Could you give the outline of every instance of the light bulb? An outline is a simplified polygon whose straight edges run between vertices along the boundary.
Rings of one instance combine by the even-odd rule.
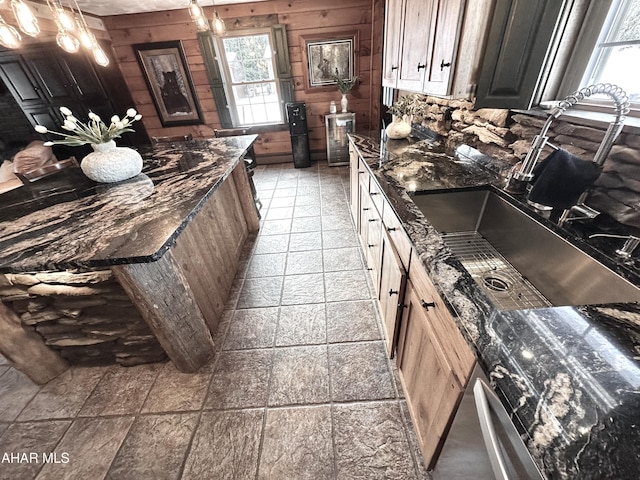
[[[4,20],[0,18],[0,42],[4,47],[12,49],[20,47],[21,41],[21,37],[18,31],[13,27],[7,24],[6,24]]]
[[[213,29],[214,33],[221,36],[226,34],[226,27],[224,22],[219,16],[217,11],[214,11],[214,16],[212,21]]]
[[[90,32],[85,29],[87,28],[82,27],[79,31],[78,35],[81,43],[83,47],[87,49],[91,49],[96,40],[95,39],[94,35]]]
[[[76,28],[76,24],[74,18],[67,13],[64,9],[58,8],[56,12],[57,19],[65,30],[70,31],[74,30]]]
[[[195,0],[192,0],[192,2],[189,7],[190,11],[190,14],[195,18],[204,16],[203,12],[201,8],[197,3]]]
[[[95,62],[99,65],[105,67],[109,65],[109,59],[104,51],[96,41],[92,47],[92,51],[94,58]]]
[[[79,40],[74,36],[70,34],[63,29],[60,29],[56,37],[56,43],[64,50],[69,53],[75,53],[79,50],[80,44]]]
[[[20,28],[27,35],[35,37],[40,33],[40,30],[37,19],[30,8],[21,0],[11,0],[11,4],[12,10]]]

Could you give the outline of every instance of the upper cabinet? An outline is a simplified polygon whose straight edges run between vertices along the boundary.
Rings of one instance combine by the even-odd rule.
[[[464,10],[465,0],[387,0],[385,20],[385,45],[383,86],[437,95],[450,95],[460,32],[460,27]]]

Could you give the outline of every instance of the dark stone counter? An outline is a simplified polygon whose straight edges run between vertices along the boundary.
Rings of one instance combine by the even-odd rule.
[[[124,264],[156,261],[171,247],[180,233],[231,172],[242,156],[256,139],[256,134],[237,137],[169,143],[139,148],[145,162],[142,173],[132,179],[114,184],[99,184],[85,177],[79,169],[68,169],[34,183],[0,195],[0,273],[101,267]]]
[[[640,285],[635,261],[624,263],[617,261],[612,254],[618,243],[600,239],[596,242],[586,241],[589,233],[607,228],[607,221],[599,225],[574,223],[563,229],[537,214],[524,204],[501,190],[508,166],[465,148],[459,149],[455,156],[447,155],[429,140],[389,141],[383,144],[369,137],[350,135],[351,141],[365,160],[400,219],[418,254],[467,341],[473,349],[542,472],[550,479],[636,479],[640,468],[640,359],[640,308],[636,303],[503,311],[497,309],[479,288],[469,274],[443,243],[442,239],[413,202],[413,193],[425,191],[485,188],[495,192],[635,284]]]

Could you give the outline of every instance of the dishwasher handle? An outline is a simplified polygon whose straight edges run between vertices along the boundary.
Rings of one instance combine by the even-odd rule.
[[[501,451],[499,441],[491,418],[490,407],[487,397],[487,395],[498,397],[482,379],[477,378],[473,389],[475,402],[482,434],[493,471],[497,480],[510,480],[504,458]]]

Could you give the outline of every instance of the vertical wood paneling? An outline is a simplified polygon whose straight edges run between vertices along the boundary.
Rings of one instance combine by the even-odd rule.
[[[143,122],[150,136],[157,136],[192,133],[196,137],[213,137],[213,129],[221,127],[198,43],[195,28],[186,9],[102,18],[111,37],[120,67],[139,111],[143,114]],[[337,89],[333,92],[305,91],[302,35],[358,30],[359,34],[358,56],[360,84],[349,93],[349,110],[356,113],[358,132],[368,132],[370,128],[377,129],[379,124],[379,103],[381,75],[384,0],[355,0],[347,3],[342,0],[271,0],[263,2],[220,6],[216,7],[221,17],[229,22],[234,18],[258,15],[277,15],[279,23],[286,25],[290,59],[294,78],[295,100],[306,103],[309,122],[309,135],[312,152],[324,152],[326,147],[324,116],[328,111],[331,99],[339,103],[340,95]],[[204,125],[162,128],[146,84],[136,60],[132,45],[136,43],[182,40],[204,118]],[[284,155],[292,153],[288,131],[261,133],[255,149],[257,155]],[[207,16],[212,17],[212,7],[203,7]]]

